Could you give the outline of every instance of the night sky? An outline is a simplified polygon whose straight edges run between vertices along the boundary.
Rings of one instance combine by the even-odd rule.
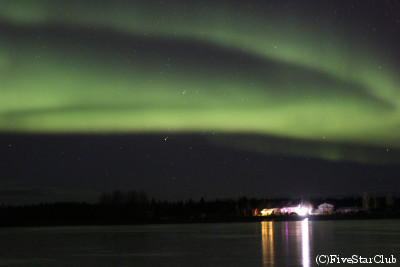
[[[203,197],[207,199],[247,197],[300,197],[360,195],[364,190],[380,194],[400,192],[400,1],[138,1],[0,0],[0,203],[30,203],[44,201],[95,201],[99,192],[117,190],[145,190],[151,198],[174,200]]]

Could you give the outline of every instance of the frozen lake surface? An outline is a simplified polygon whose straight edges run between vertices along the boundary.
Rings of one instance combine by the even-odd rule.
[[[109,226],[57,227],[17,228],[0,228],[0,266],[315,266],[316,255],[329,255],[334,254],[346,257],[357,255],[364,257],[374,257],[375,255],[394,256],[400,263],[400,220],[309,221],[245,223],[191,224],[157,225]]]

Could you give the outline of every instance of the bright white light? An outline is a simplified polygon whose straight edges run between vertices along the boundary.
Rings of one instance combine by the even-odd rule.
[[[309,235],[308,222],[308,218],[306,218],[301,222],[302,234],[302,259],[303,267],[307,267],[310,266],[310,258],[309,253],[310,255],[309,240]]]
[[[308,209],[304,207],[299,207],[297,211],[298,211],[298,215],[303,216],[308,215]]]

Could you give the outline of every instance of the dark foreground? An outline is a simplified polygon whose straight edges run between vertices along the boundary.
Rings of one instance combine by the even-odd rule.
[[[384,261],[398,264],[400,260],[398,241],[400,237],[400,227],[399,220],[362,220],[312,221],[303,219],[302,221],[276,222],[268,221],[247,223],[156,224],[134,225],[86,226],[0,228],[0,265],[11,266],[151,266],[303,266],[316,266],[316,261],[321,254],[320,265],[326,265],[326,255],[340,255],[340,260],[353,260],[353,263],[380,263]]]

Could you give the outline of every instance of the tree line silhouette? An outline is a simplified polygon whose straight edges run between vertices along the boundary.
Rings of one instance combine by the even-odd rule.
[[[97,203],[80,203],[76,202],[62,203],[45,203],[33,205],[16,206],[0,205],[0,226],[29,226],[52,225],[101,225],[124,224],[163,223],[169,223],[235,221],[256,221],[262,218],[252,216],[254,209],[270,208],[284,206],[290,203],[299,203],[303,200],[286,198],[276,199],[261,199],[241,197],[235,200],[230,199],[222,200],[218,199],[206,201],[202,198],[198,202],[191,199],[176,201],[162,201],[153,199],[149,200],[147,193],[143,191],[131,191],[125,192],[117,190],[112,192],[101,193]],[[400,199],[392,197],[389,202],[387,197],[375,197],[366,199],[370,202],[375,217],[384,217],[388,215],[400,216]],[[306,200],[315,207],[324,202],[332,203],[337,207],[357,206],[361,207],[365,205],[366,197],[352,197],[337,199],[333,198],[327,199],[318,198]]]

